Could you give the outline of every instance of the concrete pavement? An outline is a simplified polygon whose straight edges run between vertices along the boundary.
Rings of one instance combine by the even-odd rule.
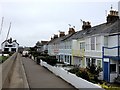
[[[63,80],[52,73],[43,67],[39,65],[38,65],[32,60],[28,58],[22,57],[22,59],[26,73],[29,85],[30,88],[67,88],[71,90],[72,88],[72,90],[76,90],[74,87]]]
[[[21,59],[21,55],[18,53],[14,66],[13,73],[11,77],[9,88],[29,88],[26,81],[27,81],[26,77],[24,73],[25,73],[24,70]]]
[[[0,64],[0,90],[2,89],[2,64]]]

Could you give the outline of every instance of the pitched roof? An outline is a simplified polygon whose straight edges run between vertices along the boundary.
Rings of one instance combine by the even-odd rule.
[[[41,41],[42,45],[44,45],[48,43],[48,41]]]
[[[66,38],[70,37],[75,33],[70,33],[72,34],[68,34],[64,36],[60,37],[59,37],[48,42],[48,44],[53,44],[58,43],[65,39]]]
[[[2,44],[6,42],[10,43],[10,42],[7,41],[9,40],[6,40],[2,42]],[[11,43],[13,43],[14,42],[18,44],[19,45],[16,41],[17,40],[13,40]]]
[[[68,41],[74,39],[79,39],[94,35],[97,35],[95,34],[100,35],[110,35],[116,33],[120,33],[120,19],[118,20],[114,23],[107,23],[109,24],[105,23],[101,24],[90,28],[85,30],[82,30],[78,31],[70,37],[66,38],[65,38],[61,41],[66,41],[64,40]]]

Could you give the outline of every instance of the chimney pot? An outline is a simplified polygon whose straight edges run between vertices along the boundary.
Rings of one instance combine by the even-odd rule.
[[[107,23],[112,23],[118,20],[119,19],[118,12],[119,11],[116,11],[110,10],[110,14],[108,14],[107,19]]]
[[[82,29],[84,30],[92,27],[91,26],[91,25],[89,21],[85,22],[84,20],[83,22]]]
[[[53,39],[59,38],[58,37],[58,35],[54,34],[54,38]]]
[[[65,32],[61,32],[60,30],[59,35],[59,37],[65,36]]]
[[[70,34],[75,33],[75,29],[73,28],[69,28],[68,34]]]

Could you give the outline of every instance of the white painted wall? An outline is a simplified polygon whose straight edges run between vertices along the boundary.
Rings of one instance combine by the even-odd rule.
[[[118,35],[114,36],[109,36],[108,39],[108,47],[113,47],[118,46]]]
[[[102,52],[103,40],[102,36],[95,36],[95,50],[91,50],[91,38],[90,37],[85,39],[85,45],[86,43],[85,48],[85,56],[90,57],[97,57],[102,58]]]
[[[95,48],[96,46],[96,51],[102,51],[102,44],[103,40],[102,42],[102,36],[97,36],[96,39],[96,43]]]
[[[73,57],[73,61],[74,65],[81,65],[82,63],[82,58],[78,57]]]
[[[72,40],[72,49],[77,50],[78,48],[77,40]]]
[[[111,73],[110,76],[110,82],[114,82],[114,80],[117,76],[117,73]]]
[[[55,49],[53,48],[55,48],[53,44],[49,44],[48,47],[48,54],[51,55],[55,55],[54,51]]]
[[[71,41],[66,41],[68,42],[64,42],[60,43],[60,47],[59,52],[61,54],[68,54],[66,55],[71,54],[71,45],[72,47],[71,43],[72,45]]]
[[[110,47],[110,48],[118,46],[118,35],[114,36],[109,36],[108,39],[108,47]],[[104,54],[107,56],[117,56],[118,54],[118,48],[110,49],[106,49],[105,47],[104,52],[105,50]]]
[[[85,51],[89,51],[91,46],[90,43],[90,38],[86,38],[85,41]]]
[[[50,56],[51,52],[51,45],[49,43],[48,48],[48,53]]]
[[[101,90],[105,90],[103,89],[99,86],[100,85],[94,84],[86,80],[76,76],[75,74],[70,73],[62,68],[58,67],[54,67],[50,65],[45,62],[44,63],[41,59],[41,64],[40,62],[41,66],[43,66],[47,68],[55,74],[63,79],[67,82],[73,85],[74,87],[79,88],[99,88]]]

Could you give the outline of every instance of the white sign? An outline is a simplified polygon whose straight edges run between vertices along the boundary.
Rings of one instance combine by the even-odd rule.
[[[104,62],[109,62],[109,58],[104,58]]]

